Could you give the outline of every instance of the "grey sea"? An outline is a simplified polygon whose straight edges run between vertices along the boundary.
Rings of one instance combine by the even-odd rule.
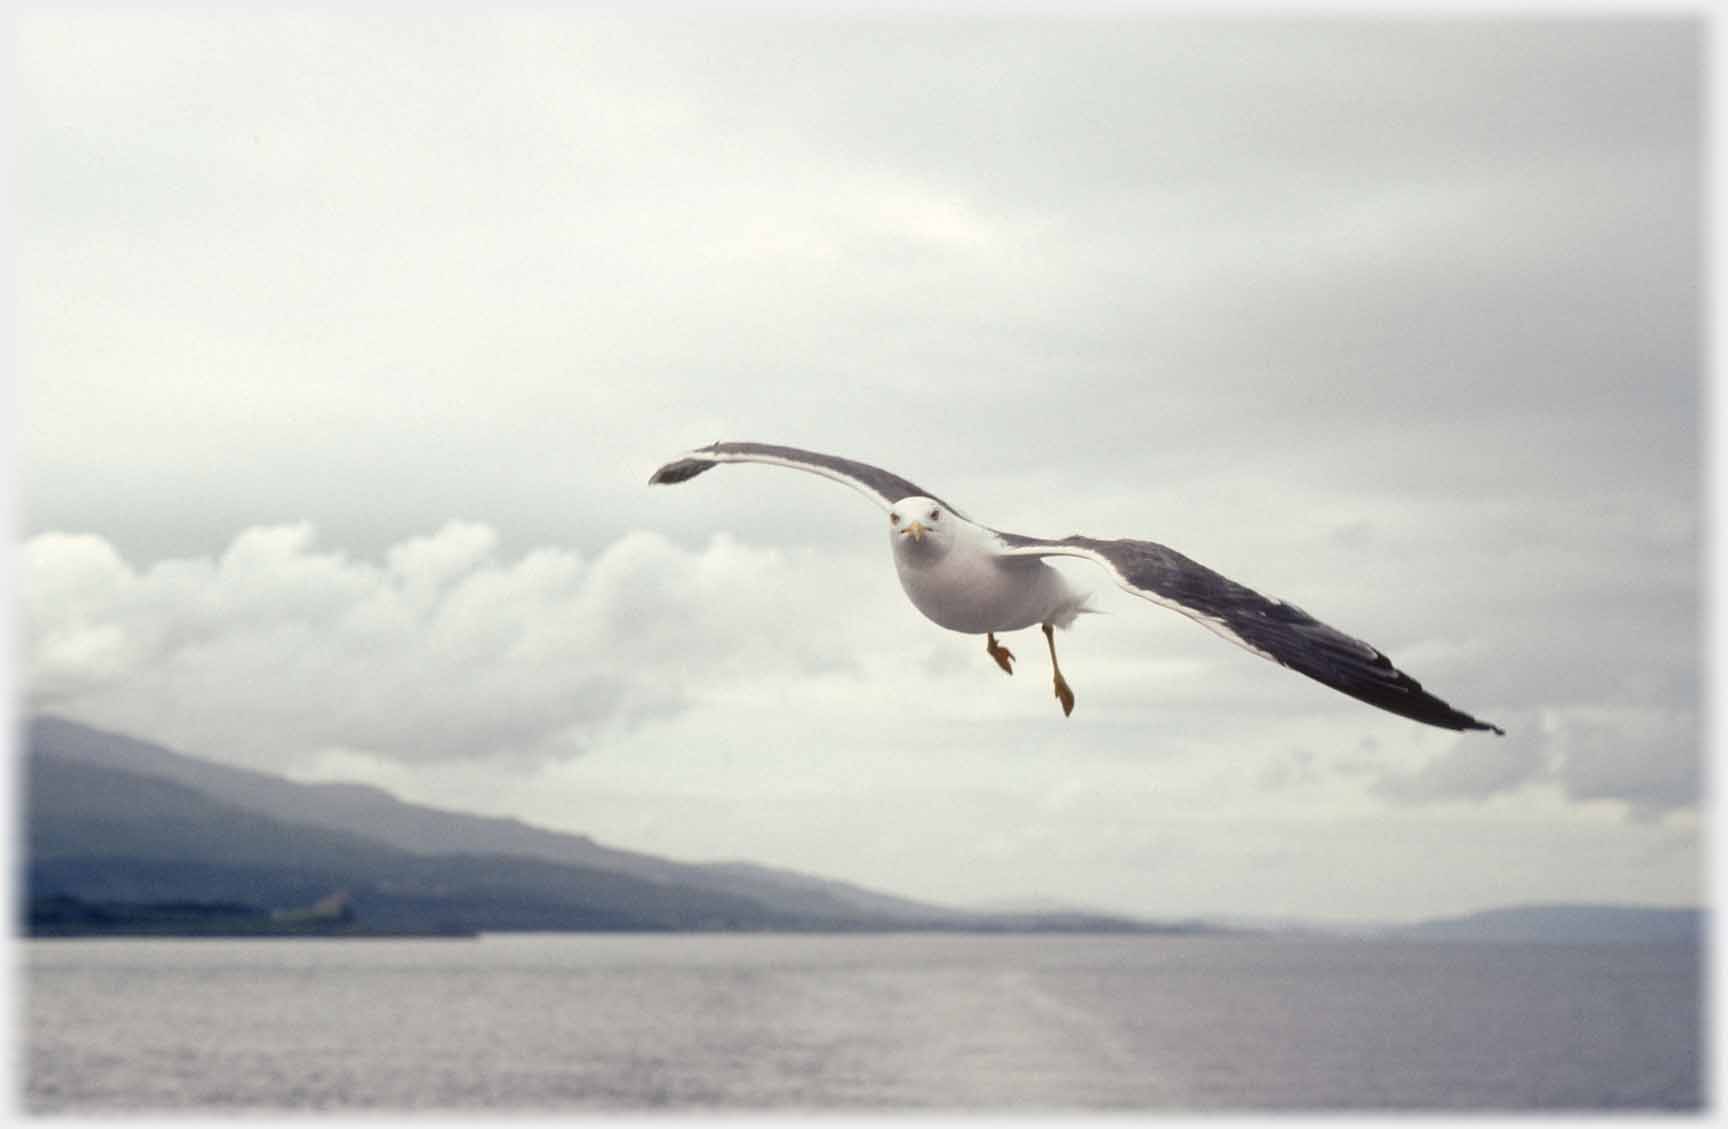
[[[1697,1110],[1704,1104],[1701,952],[1698,946],[1459,944],[1198,936],[733,935],[493,935],[474,940],[100,940],[23,942],[23,1109],[34,1114],[195,1111],[944,1111]]]

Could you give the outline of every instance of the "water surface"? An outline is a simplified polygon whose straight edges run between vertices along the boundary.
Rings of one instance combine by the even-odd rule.
[[[1700,951],[1694,946],[1455,944],[1208,937],[681,935],[493,935],[476,940],[105,940],[24,942],[24,1107],[31,1112],[218,1110],[1105,1110],[1417,1110],[1698,1109],[1702,1103]]]

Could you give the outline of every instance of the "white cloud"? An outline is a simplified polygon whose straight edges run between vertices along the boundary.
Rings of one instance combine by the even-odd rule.
[[[140,572],[98,536],[49,533],[32,538],[23,549],[28,695],[31,702],[203,748],[226,741],[226,755],[259,763],[324,747],[352,747],[401,761],[578,753],[608,729],[683,706],[695,691],[710,692],[732,679],[785,677],[795,671],[842,668],[850,661],[845,618],[813,631],[806,622],[825,611],[813,560],[744,546],[722,534],[694,552],[653,533],[629,534],[590,560],[549,547],[501,560],[492,529],[454,522],[390,548],[382,565],[319,549],[309,524],[247,529],[219,557],[166,560]]]
[[[1614,801],[1633,819],[1654,819],[1672,811],[1695,808],[1701,799],[1703,734],[1695,712],[1632,706],[1595,706],[1542,711],[1506,719],[1511,735],[1495,742],[1461,740],[1413,768],[1393,767],[1374,771],[1373,791],[1399,803],[1420,804],[1454,801],[1478,802],[1534,786],[1554,788],[1573,802]]]
[[[835,725],[873,733],[866,756],[927,744],[931,726],[951,730],[957,746],[1008,718],[1044,722],[1052,712],[1040,639],[1012,639],[1022,658],[1013,683],[997,681],[973,644],[930,628],[901,599],[886,563],[874,555],[754,548],[722,533],[695,551],[649,531],[626,534],[591,558],[550,546],[506,556],[490,526],[452,522],[389,547],[377,563],[320,547],[310,523],[244,529],[220,554],[131,566],[101,536],[48,532],[29,539],[22,552],[28,702],[258,765],[297,763],[311,772],[321,749],[403,763],[504,757],[557,760],[617,742],[648,720],[699,710],[709,726],[741,725],[760,736],[788,710],[797,717],[781,738],[795,757]],[[1167,789],[1197,788],[1218,805],[1271,789],[1349,809],[1360,786],[1394,803],[1481,802],[1544,784],[1579,802],[1618,800],[1644,815],[1697,803],[1700,764],[1695,715],[1656,704],[1566,705],[1496,717],[1512,731],[1506,740],[1436,734],[1380,714],[1222,645],[1178,619],[1113,590],[1093,569],[1072,570],[1107,612],[1061,642],[1085,711],[1084,755],[1134,763],[1153,725]],[[1452,643],[1416,642],[1399,657],[1422,672],[1463,662]],[[1368,756],[1325,754],[1344,732],[1376,746]],[[940,770],[954,776],[962,760],[949,755]]]
[[[1569,798],[1580,801],[1602,800],[1621,801],[1634,818],[1651,819],[1677,808],[1694,807],[1700,802],[1704,754],[1702,726],[1695,712],[1648,709],[1598,709],[1568,720],[1555,736],[1558,776]]]

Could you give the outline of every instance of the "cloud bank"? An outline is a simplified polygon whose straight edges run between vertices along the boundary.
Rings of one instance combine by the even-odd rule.
[[[836,633],[800,629],[810,585],[798,583],[801,562],[779,551],[749,548],[722,534],[698,550],[681,549],[655,533],[630,533],[590,560],[565,550],[540,548],[507,560],[499,555],[497,533],[483,524],[451,522],[432,534],[400,542],[377,564],[319,548],[310,524],[257,527],[241,532],[220,556],[167,560],[136,570],[99,535],[50,533],[31,538],[23,552],[28,699],[37,708],[68,709],[172,737],[176,716],[199,715],[198,747],[227,734],[255,755],[329,745],[358,747],[402,762],[581,752],[609,730],[684,707],[701,688],[742,676],[771,678],[845,663]]]
[[[967,698],[994,688],[983,662],[961,663],[951,640],[902,608],[880,563],[753,547],[722,533],[694,550],[653,532],[630,532],[592,557],[546,546],[509,557],[489,525],[455,521],[392,546],[375,563],[320,546],[310,523],[250,527],[217,556],[170,559],[137,569],[99,535],[52,532],[32,537],[22,549],[28,703],[265,766],[345,750],[403,765],[455,761],[556,762],[626,737],[634,728],[720,702],[809,695],[847,725],[880,712],[917,712],[929,725],[992,717]],[[1643,819],[1698,803],[1697,716],[1686,710],[1621,705],[1552,708],[1509,719],[1509,739],[1457,738],[1413,764],[1373,740],[1340,761],[1306,752],[1263,773],[1260,785],[1282,790],[1341,770],[1391,804],[1480,803],[1542,785],[1575,802],[1616,801]],[[1316,701],[1301,683],[1252,681],[1265,674],[1233,650],[1202,641],[1211,665],[1138,654],[1144,635],[1130,628],[1087,633],[1088,709],[1117,725],[1156,721],[1164,748],[1182,749],[1184,728],[1243,740],[1290,725]],[[1261,686],[1289,694],[1259,703],[1260,717],[1239,716]],[[858,606],[895,607],[892,618],[856,614]],[[1029,711],[1048,704],[1031,694],[1014,702]]]

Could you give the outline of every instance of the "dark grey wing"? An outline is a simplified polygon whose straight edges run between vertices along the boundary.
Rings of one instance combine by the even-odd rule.
[[[965,515],[942,499],[907,480],[875,466],[835,456],[789,447],[750,442],[720,442],[688,453],[656,470],[649,480],[651,485],[680,483],[707,471],[722,462],[757,462],[810,472],[844,483],[866,494],[887,510],[904,498],[918,496],[932,498],[953,514]]]
[[[1180,612],[1240,646],[1364,702],[1412,720],[1448,729],[1505,731],[1458,710],[1424,690],[1377,649],[1314,619],[1296,606],[1260,594],[1164,546],[1139,540],[1100,540],[1078,536],[1052,541],[998,532],[1008,556],[1068,555],[1091,560],[1107,568],[1121,587],[1135,595]]]

